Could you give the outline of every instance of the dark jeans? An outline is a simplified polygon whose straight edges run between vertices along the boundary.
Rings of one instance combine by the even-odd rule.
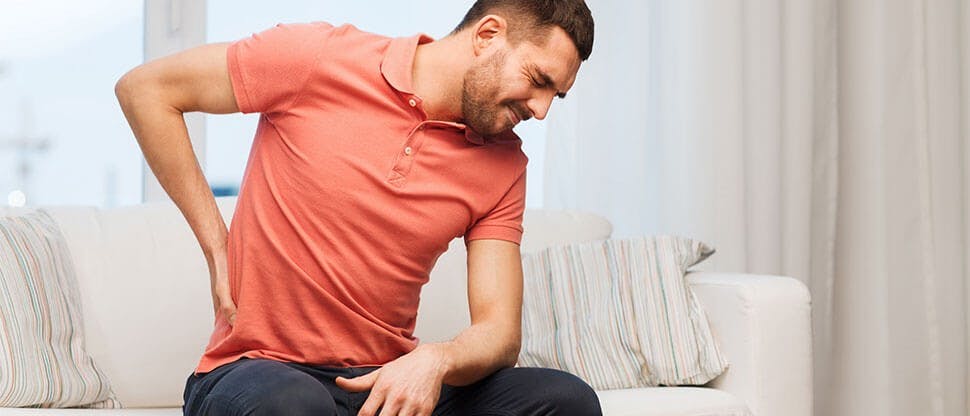
[[[189,376],[185,387],[183,412],[185,416],[272,415],[356,416],[370,392],[350,393],[338,388],[334,381],[337,376],[352,378],[374,371],[377,367],[334,368],[246,358],[221,366],[208,373]],[[502,369],[471,385],[458,387],[443,385],[438,403],[432,415],[491,416],[550,415],[601,416],[599,401],[592,388],[576,376],[558,370],[520,367]]]

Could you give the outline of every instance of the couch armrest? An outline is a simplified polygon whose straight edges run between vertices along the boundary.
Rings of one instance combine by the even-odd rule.
[[[704,308],[719,344],[730,365],[726,372],[707,385],[734,394],[746,402],[755,416],[812,416],[813,396],[811,314],[810,295],[806,286],[795,278],[774,276],[708,272],[692,272],[687,275],[688,282]]]

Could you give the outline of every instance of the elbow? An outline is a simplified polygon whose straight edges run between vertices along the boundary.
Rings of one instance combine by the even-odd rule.
[[[114,89],[115,95],[123,109],[131,99],[133,90],[133,78],[132,74],[134,70],[132,70],[122,76],[116,83]]]
[[[158,80],[152,76],[150,71],[145,70],[144,65],[134,68],[123,75],[116,83],[114,89],[115,95],[119,102],[123,110],[131,106],[137,101],[145,101],[150,97],[154,98],[159,96],[160,90],[158,86]]]
[[[183,112],[174,106],[167,104],[170,102],[164,93],[164,89],[160,86],[159,80],[148,71],[144,70],[142,65],[124,74],[116,83],[114,87],[115,95],[123,112],[127,117],[147,111],[165,111],[173,113],[182,114]]]

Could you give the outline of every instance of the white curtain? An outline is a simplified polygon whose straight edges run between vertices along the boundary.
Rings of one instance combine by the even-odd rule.
[[[965,0],[675,0],[633,2],[587,0],[597,22],[597,43],[570,96],[550,112],[545,174],[544,207],[590,210],[610,218],[618,236],[670,233],[692,236],[713,244],[718,250],[703,269],[795,276],[809,285],[813,298],[816,415],[968,415],[968,313],[970,254],[970,4]]]

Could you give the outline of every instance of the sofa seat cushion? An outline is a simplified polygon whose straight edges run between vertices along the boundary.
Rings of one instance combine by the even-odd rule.
[[[0,416],[182,416],[182,408],[157,408],[135,409],[46,409],[24,408],[0,408]]]
[[[697,387],[650,387],[645,388],[598,391],[604,416],[751,416],[750,411],[742,401],[729,393],[716,389]],[[38,416],[42,415],[57,416],[181,416],[181,408],[153,409],[14,409],[5,408],[0,410],[0,416]]]
[[[604,416],[750,416],[751,413],[745,403],[735,396],[725,391],[700,387],[648,387],[642,388],[598,391]]]

